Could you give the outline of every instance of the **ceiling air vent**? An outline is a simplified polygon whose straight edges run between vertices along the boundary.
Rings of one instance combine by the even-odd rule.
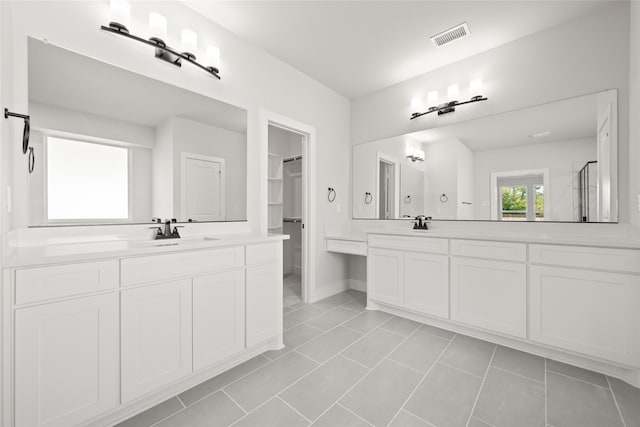
[[[465,37],[470,34],[468,24],[465,22],[443,32],[431,37],[432,41],[436,47],[441,47],[444,45]]]

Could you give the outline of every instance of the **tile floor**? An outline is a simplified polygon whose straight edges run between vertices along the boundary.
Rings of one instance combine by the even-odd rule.
[[[283,281],[283,305],[285,309],[285,314],[287,311],[291,311],[291,306],[293,306],[302,303],[301,294],[301,276],[291,274],[284,276]]]
[[[356,291],[348,291],[313,304],[292,303],[285,308],[285,350],[266,352],[153,408],[122,423],[118,427],[145,426],[179,427],[222,426],[312,426],[336,427],[359,426],[462,426],[477,427],[498,426],[587,427],[640,426],[640,391],[623,382],[606,376],[375,311],[365,311],[365,295]]]

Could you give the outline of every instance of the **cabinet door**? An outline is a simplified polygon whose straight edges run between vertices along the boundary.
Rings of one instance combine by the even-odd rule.
[[[624,274],[590,271],[558,267],[530,266],[530,317],[531,339],[534,341],[640,368],[640,344],[637,331],[640,324],[640,311],[637,306],[640,299],[640,280],[638,276]]]
[[[368,298],[377,301],[391,304],[399,306],[403,306],[404,302],[404,288],[403,284],[404,276],[404,252],[377,248],[370,248],[367,260],[367,279],[368,285],[367,290]]]
[[[117,294],[111,293],[19,309],[15,313],[15,426],[68,426],[80,424],[90,418],[115,407],[118,403],[118,313]]]
[[[456,257],[451,257],[451,319],[474,326],[497,332],[520,337],[526,338],[526,264],[518,263]]]
[[[192,322],[191,279],[185,279],[131,290],[123,291],[121,297],[121,342],[122,348],[121,365],[122,401],[127,402],[145,393],[159,388],[192,372]]]
[[[249,347],[282,333],[282,303],[283,281],[282,262],[253,267],[248,267],[246,271],[246,345]]]
[[[244,349],[245,327],[245,278],[244,270],[228,272],[193,278],[193,356],[194,370],[205,367],[239,352]]]
[[[404,291],[405,307],[426,314],[445,318],[449,317],[449,267],[448,256],[421,253],[405,252],[404,267],[405,286]]]

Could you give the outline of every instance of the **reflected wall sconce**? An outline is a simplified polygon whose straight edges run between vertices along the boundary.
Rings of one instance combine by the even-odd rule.
[[[196,33],[189,29],[182,29],[181,48],[180,52],[166,44],[165,40],[167,36],[167,19],[160,14],[153,12],[149,14],[149,38],[147,39],[131,34],[128,28],[130,21],[130,4],[125,0],[110,0],[110,21],[108,26],[101,26],[102,30],[128,38],[155,47],[155,57],[168,62],[181,68],[183,60],[202,69],[218,79],[222,79],[219,74],[220,51],[217,47],[211,46],[207,47],[205,57],[205,66],[197,61],[196,54],[198,47],[198,38]]]
[[[414,98],[411,102],[412,112],[410,120],[435,112],[440,115],[454,112],[457,106],[473,103],[481,101],[485,101],[489,98],[483,96],[483,88],[481,79],[470,80],[469,89],[470,98],[465,101],[460,101],[460,93],[459,86],[455,84],[450,85],[447,89],[447,99],[445,103],[440,103],[437,91],[430,91],[427,95],[426,110],[422,98]]]
[[[413,147],[408,147],[407,150],[406,157],[412,161],[413,162],[420,161],[424,161],[425,157],[424,151],[420,149],[417,149]]]

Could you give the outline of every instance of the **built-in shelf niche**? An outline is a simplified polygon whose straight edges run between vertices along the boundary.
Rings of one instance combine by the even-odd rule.
[[[277,154],[269,153],[268,156],[268,228],[270,232],[277,233],[281,233],[283,226],[282,217],[283,219],[283,157]]]

